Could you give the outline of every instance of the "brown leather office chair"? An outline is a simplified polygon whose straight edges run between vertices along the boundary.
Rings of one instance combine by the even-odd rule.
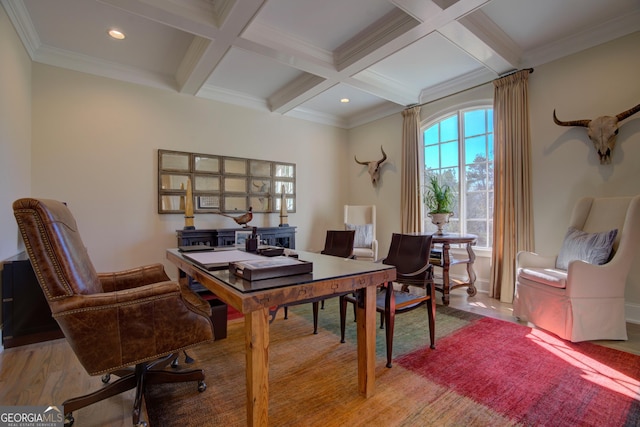
[[[136,392],[132,416],[134,426],[147,425],[139,418],[144,389],[147,385],[168,382],[198,381],[198,390],[205,391],[203,370],[171,371],[163,369],[184,349],[213,339],[213,326],[211,322],[209,305],[193,292],[168,278],[161,263],[120,272],[97,274],[82,241],[74,218],[64,203],[51,200],[26,198],[15,201],[13,205],[14,213],[32,265],[52,312],[72,349],[89,375],[105,375],[102,381],[107,383],[110,373],[121,377],[92,394],[66,400],[63,404],[65,416],[65,426],[73,424],[73,411],[134,388]]]
[[[397,275],[396,283],[402,286],[398,289],[393,287],[393,283],[388,283],[382,292],[377,293],[376,310],[382,314],[383,318],[382,324],[386,326],[385,334],[386,338],[387,367],[391,368],[395,315],[407,312],[426,304],[430,338],[430,348],[435,349],[435,312],[436,308],[435,285],[433,278],[433,267],[429,262],[429,257],[432,240],[432,235],[410,235],[393,233],[388,255],[382,262],[396,267]],[[346,312],[347,302],[356,303],[356,298],[352,295],[344,295],[340,299],[341,342],[345,342]],[[411,292],[419,288],[423,292]]]
[[[355,235],[355,230],[328,230],[326,233],[324,249],[321,252],[321,254],[344,258],[353,258],[354,243]],[[307,300],[298,302],[292,305],[297,305],[312,302],[314,329],[313,333],[317,335],[318,325],[318,321],[320,304],[322,304],[322,308],[324,308],[324,302],[326,298],[323,298]],[[288,306],[284,306],[284,318],[288,319]]]

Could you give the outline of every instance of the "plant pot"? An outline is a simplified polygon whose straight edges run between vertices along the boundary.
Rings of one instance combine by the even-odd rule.
[[[428,213],[428,216],[432,219],[432,223],[437,226],[438,230],[435,234],[440,235],[444,235],[443,229],[444,225],[445,225],[449,222],[449,218],[453,215],[452,211],[447,213]]]

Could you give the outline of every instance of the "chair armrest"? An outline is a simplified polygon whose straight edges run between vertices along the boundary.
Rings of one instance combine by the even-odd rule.
[[[158,263],[117,272],[105,273],[99,273],[98,277],[102,285],[104,292],[111,292],[134,288],[146,285],[153,283],[169,281],[170,279],[167,275],[162,264]]]
[[[213,330],[210,318],[185,300],[177,282],[161,282],[131,289],[106,293],[87,295],[75,295],[60,301],[54,316],[77,357],[90,375],[97,375],[156,358],[213,338]]]
[[[568,269],[566,291],[567,296],[575,298],[611,298],[624,297],[626,282],[626,271],[618,265],[615,259],[606,264],[600,265],[596,265],[577,260],[570,262]]]
[[[529,267],[530,268],[554,268],[557,256],[546,256],[540,255],[536,253],[525,251],[519,251],[516,256],[516,271],[521,268]]]
[[[64,299],[58,302],[56,308],[56,315],[64,315],[65,312],[83,310],[102,310],[125,305],[132,306],[138,304],[143,304],[152,299],[171,297],[180,297],[181,291],[179,282],[165,281],[122,290],[102,293],[85,295],[79,294]]]
[[[397,272],[397,274],[398,278],[407,277],[405,278],[410,278],[421,274],[427,271],[433,267],[433,265],[431,264],[427,264],[420,269],[414,272],[404,273]]]

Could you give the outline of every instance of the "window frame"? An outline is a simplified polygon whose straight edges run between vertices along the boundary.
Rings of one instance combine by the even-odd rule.
[[[458,163],[456,167],[458,175],[458,188],[455,189],[457,210],[452,218],[453,222],[458,223],[459,233],[478,234],[467,230],[467,221],[472,220],[467,217],[467,193],[466,176],[467,166],[465,158],[466,149],[464,127],[464,113],[475,110],[493,110],[493,100],[478,100],[472,102],[454,105],[449,108],[438,111],[420,122],[420,140],[421,144],[420,155],[421,170],[420,187],[424,192],[425,186],[426,167],[425,158],[425,131],[435,124],[457,115],[458,133],[457,137],[458,147]],[[486,228],[487,235],[485,244],[478,242],[478,249],[491,249],[492,242],[493,222],[494,178],[491,172],[495,167],[495,148],[490,143],[494,140],[492,136],[487,146],[487,160],[491,166],[487,178],[490,183],[485,191],[485,202],[487,203]],[[425,225],[425,230],[431,231],[431,220],[427,215],[427,210],[424,206],[423,220]],[[494,134],[494,129],[489,133],[485,133],[480,135]],[[461,189],[465,189],[463,197],[461,197]]]

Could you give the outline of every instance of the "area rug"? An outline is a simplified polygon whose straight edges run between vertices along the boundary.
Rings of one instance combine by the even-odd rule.
[[[340,344],[336,299],[328,301],[320,316],[320,329],[317,335],[312,334],[311,305],[290,307],[288,319],[283,319],[281,313],[271,325],[269,423],[273,426],[632,426],[640,424],[640,356],[588,343],[571,344],[539,330],[438,305],[436,323],[436,350],[429,349],[426,310],[419,309],[396,317],[396,331],[394,339],[394,367],[385,368],[384,330],[378,329],[376,355],[376,392],[370,399],[358,395],[355,324],[348,322],[346,343]],[[246,426],[243,321],[229,321],[228,338],[194,348],[195,365],[206,370],[208,389],[200,394],[194,384],[169,384],[150,387],[145,397],[150,426]]]

